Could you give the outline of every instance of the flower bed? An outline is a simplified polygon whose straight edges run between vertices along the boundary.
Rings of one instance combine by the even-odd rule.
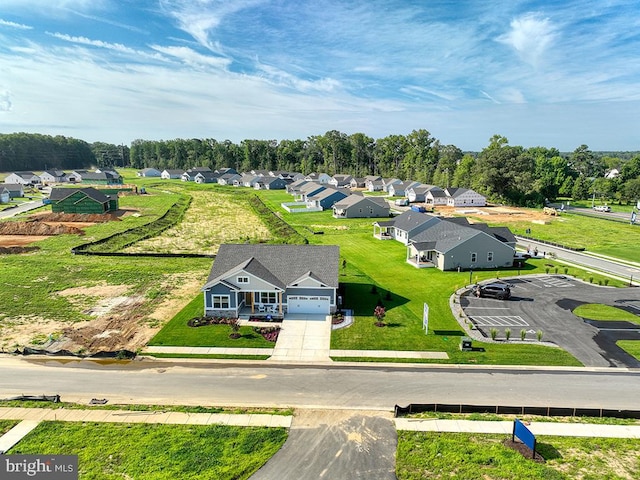
[[[193,327],[197,327],[211,325],[229,325],[238,319],[234,318],[224,317],[208,317],[205,316],[201,317],[195,317],[187,321],[188,326]]]
[[[280,329],[280,327],[254,327],[254,331],[262,335],[265,340],[276,343]]]

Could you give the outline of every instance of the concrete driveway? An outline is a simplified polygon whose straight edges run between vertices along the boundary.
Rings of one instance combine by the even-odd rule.
[[[461,296],[460,303],[466,314],[486,337],[490,338],[490,330],[495,327],[498,331],[497,339],[504,339],[504,328],[511,328],[511,340],[520,340],[520,332],[523,328],[527,333],[526,338],[535,341],[538,329],[543,332],[543,340],[556,344],[573,355],[587,367],[621,367],[640,368],[640,362],[616,345],[617,340],[640,340],[640,326],[629,322],[599,322],[578,317],[571,312],[583,303],[598,303],[618,307],[640,316],[640,288],[617,288],[594,286],[563,275],[542,275],[501,280],[512,285],[512,299],[504,301],[486,298],[477,298],[467,293]]]
[[[282,448],[257,472],[249,479],[253,480],[316,479],[339,480],[371,479],[380,480],[395,480],[395,453],[397,445],[397,433],[391,412],[376,412],[337,410],[301,410],[296,413],[287,440]]]

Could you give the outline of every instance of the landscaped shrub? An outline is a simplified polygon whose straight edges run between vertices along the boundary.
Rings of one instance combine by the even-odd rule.
[[[589,282],[592,283],[593,283],[594,277],[592,276],[589,277]]]
[[[511,330],[510,328],[506,328],[504,331],[505,339],[508,341],[510,338],[511,334]]]
[[[568,272],[568,267],[564,267],[564,274],[566,275]]]
[[[385,326],[383,320],[386,315],[385,308],[382,306],[377,306],[374,311],[374,316],[376,319],[375,325],[379,327]]]
[[[230,326],[231,332],[229,336],[229,337],[233,339],[237,339],[241,337],[242,336],[239,332],[240,328],[240,324],[239,319],[235,318],[236,319],[231,319],[226,323]]]
[[[608,286],[609,282],[609,280],[610,279],[606,278],[604,280],[604,285],[607,286]]]
[[[498,330],[495,328],[491,328],[490,331],[490,335],[492,340],[495,340],[497,336]]]
[[[276,343],[280,331],[280,327],[254,327],[254,331],[262,336],[265,340]]]
[[[543,336],[543,332],[542,330],[538,330],[536,333],[537,340],[540,341],[542,340]]]
[[[526,337],[527,331],[525,329],[521,329],[520,332],[520,337],[522,341],[524,341]]]

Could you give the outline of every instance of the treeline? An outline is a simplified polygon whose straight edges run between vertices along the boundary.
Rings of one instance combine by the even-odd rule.
[[[21,133],[13,133],[11,134],[0,134],[0,172],[25,171],[33,171],[38,172],[51,169],[71,170],[94,167],[125,166],[128,162],[128,146],[118,146],[102,142],[97,142],[90,144],[82,140],[63,136],[52,136],[39,134]]]
[[[405,135],[391,135],[377,140],[362,133],[347,134],[334,130],[302,140],[243,140],[239,144],[212,139],[136,140],[128,147],[99,142],[91,144],[71,138],[19,133],[0,136],[0,171],[41,170],[48,168],[70,169],[97,166],[169,169],[186,169],[197,166],[206,166],[214,169],[232,167],[241,172],[254,169],[291,171],[304,173],[317,172],[350,174],[354,176],[377,175],[417,181],[433,185],[471,188],[485,195],[491,201],[514,205],[537,206],[560,197],[589,198],[593,195],[607,201],[634,202],[640,199],[640,155],[636,152],[593,152],[583,144],[570,153],[560,153],[556,148],[511,146],[505,137],[496,135],[489,140],[489,145],[478,153],[464,152],[454,145],[443,145],[426,130],[420,129]],[[620,174],[613,178],[605,178],[605,173],[617,168]]]

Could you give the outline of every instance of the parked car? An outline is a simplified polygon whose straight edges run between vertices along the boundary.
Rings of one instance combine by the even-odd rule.
[[[395,201],[395,205],[400,206],[407,206],[409,205],[409,201],[407,198],[403,198],[401,199],[396,199]]]
[[[598,212],[611,212],[611,210],[610,206],[606,205],[603,205],[599,206],[594,206],[593,209]]]
[[[501,300],[505,300],[511,298],[511,293],[510,286],[502,283],[489,283],[491,284],[479,285],[475,285],[473,291],[474,295],[480,298],[486,297],[495,298]]]

